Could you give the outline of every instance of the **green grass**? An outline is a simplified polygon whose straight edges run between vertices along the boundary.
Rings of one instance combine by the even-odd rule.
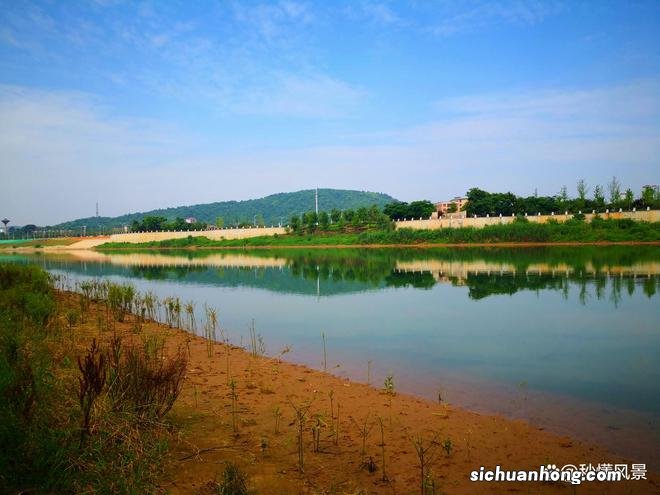
[[[59,246],[72,244],[80,240],[79,238],[54,238],[52,239],[22,239],[12,240],[10,239],[0,240],[0,249],[8,249],[20,247],[22,248],[27,247],[33,247],[38,248],[46,246]]]
[[[488,226],[483,228],[450,228],[435,230],[423,230],[403,229],[382,231],[372,230],[359,233],[331,233],[323,232],[254,237],[245,239],[225,240],[211,240],[205,237],[191,237],[144,243],[107,243],[98,247],[102,249],[125,248],[211,248],[215,247],[308,246],[375,245],[454,244],[489,243],[536,242],[558,243],[563,242],[637,242],[660,241],[660,223],[637,222],[625,219],[604,219],[596,218],[590,224],[575,219],[564,223],[552,222],[541,224],[533,223],[520,219],[510,224]]]
[[[155,478],[167,446],[168,437],[159,426],[143,426],[134,415],[109,408],[107,383],[95,405],[90,433],[81,439],[83,413],[78,395],[80,373],[73,339],[76,329],[65,329],[49,275],[40,268],[30,265],[0,264],[0,493],[156,493]]]

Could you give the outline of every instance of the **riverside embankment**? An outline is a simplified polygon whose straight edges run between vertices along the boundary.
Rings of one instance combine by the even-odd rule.
[[[572,485],[563,483],[476,483],[469,480],[470,473],[480,467],[532,470],[550,462],[559,466],[569,464],[632,463],[599,447],[553,434],[520,421],[473,413],[444,403],[436,403],[397,392],[396,387],[389,393],[379,385],[353,382],[320,371],[282,361],[284,348],[270,356],[248,351],[237,346],[217,343],[209,349],[207,340],[153,321],[146,321],[136,336],[132,316],[116,324],[115,332],[97,332],[93,316],[99,311],[93,303],[85,323],[77,323],[72,330],[81,344],[97,337],[105,347],[113,335],[139,341],[155,337],[164,341],[168,354],[184,347],[189,355],[187,378],[181,395],[173,411],[176,422],[182,426],[171,446],[159,485],[170,493],[215,493],[215,483],[226,462],[234,462],[248,474],[248,485],[261,494],[320,493],[412,493],[420,490],[420,469],[414,443],[420,441],[429,448],[425,472],[438,491],[449,494],[488,494],[500,491],[532,491],[548,494],[571,494]],[[605,483],[588,483],[578,486],[579,493],[618,493],[645,494],[660,493],[657,476],[648,473],[649,480]],[[306,411],[302,432],[303,437],[304,472],[300,472],[296,445],[299,426],[296,417],[296,407]],[[77,295],[60,293],[62,311],[75,309],[78,305]]]

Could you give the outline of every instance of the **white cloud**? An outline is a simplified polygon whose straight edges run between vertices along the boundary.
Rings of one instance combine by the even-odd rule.
[[[197,144],[192,137],[170,125],[143,119],[129,119],[113,116],[97,101],[86,94],[41,91],[18,87],[0,86],[0,151],[4,179],[0,180],[0,195],[3,208],[11,214],[16,222],[33,220],[45,223],[51,223],[90,212],[89,205],[100,199],[114,203],[115,212],[122,209],[122,202],[127,200],[126,188],[148,188],[149,181],[158,182],[157,176],[159,168],[186,155],[191,156]],[[135,182],[139,175],[141,182]]]
[[[406,24],[400,16],[388,5],[382,2],[363,1],[351,4],[343,10],[349,19],[356,20],[366,20],[382,26],[393,26]]]
[[[334,118],[348,115],[365,96],[364,92],[344,82],[322,74],[299,75],[295,74],[275,74],[270,80],[234,95],[228,97],[226,103],[235,113],[262,115],[285,116],[308,118]]]
[[[503,24],[532,25],[539,23],[547,17],[558,14],[562,10],[562,6],[555,2],[528,1],[518,0],[509,0],[489,1],[477,0],[468,3],[468,8],[461,6],[457,13],[455,8],[441,13],[441,18],[429,27],[429,31],[438,36],[450,36],[462,33],[470,33],[492,25]]]
[[[94,202],[101,201],[102,214],[112,215],[160,207],[254,197],[318,186],[382,191],[404,200],[423,198],[437,200],[463,193],[472,186],[530,194],[536,186],[541,194],[555,194],[564,183],[570,186],[581,176],[590,184],[602,183],[615,174],[636,191],[642,184],[658,182],[658,157],[660,153],[660,93],[657,81],[645,81],[615,87],[570,91],[544,91],[474,96],[441,100],[437,105],[438,118],[425,124],[378,134],[349,136],[350,146],[346,140],[328,139],[324,145],[237,151],[223,149],[168,123],[117,117],[88,95],[39,91],[13,87],[0,87],[0,155],[2,159],[2,177],[0,181],[0,212],[15,222],[46,224],[93,214]],[[283,78],[286,93],[292,95],[308,92],[306,102],[319,95],[304,82]],[[290,101],[270,102],[256,98],[250,105],[270,105],[267,111],[277,112],[281,104],[291,111]],[[327,87],[336,92],[335,83],[312,78],[312,88]],[[299,107],[300,114],[317,113],[328,109]]]
[[[290,36],[292,28],[313,22],[314,16],[310,8],[304,3],[287,0],[278,2],[251,5],[241,2],[232,3],[232,8],[236,19],[254,30],[267,42],[272,42]]]

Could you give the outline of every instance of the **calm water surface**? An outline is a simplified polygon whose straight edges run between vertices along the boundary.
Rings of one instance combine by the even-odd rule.
[[[0,261],[34,262],[57,274],[66,274],[71,281],[101,277],[134,284],[139,290],[194,301],[200,311],[205,303],[218,308],[220,321],[234,343],[247,342],[248,326],[253,318],[270,354],[276,354],[287,344],[292,348],[286,359],[321,368],[323,331],[327,338],[328,367],[335,373],[366,382],[368,361],[372,361],[372,383],[379,385],[390,371],[399,390],[443,400],[478,411],[525,419],[537,425],[604,446],[657,468],[660,464],[660,315],[657,292],[660,279],[660,247],[616,247],[396,250],[258,250],[252,251],[99,253],[84,251],[58,254],[2,256]]]

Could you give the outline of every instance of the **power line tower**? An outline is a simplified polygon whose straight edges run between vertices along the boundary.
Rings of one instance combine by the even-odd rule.
[[[96,202],[96,216],[98,219],[99,215],[99,204],[100,203]]]

